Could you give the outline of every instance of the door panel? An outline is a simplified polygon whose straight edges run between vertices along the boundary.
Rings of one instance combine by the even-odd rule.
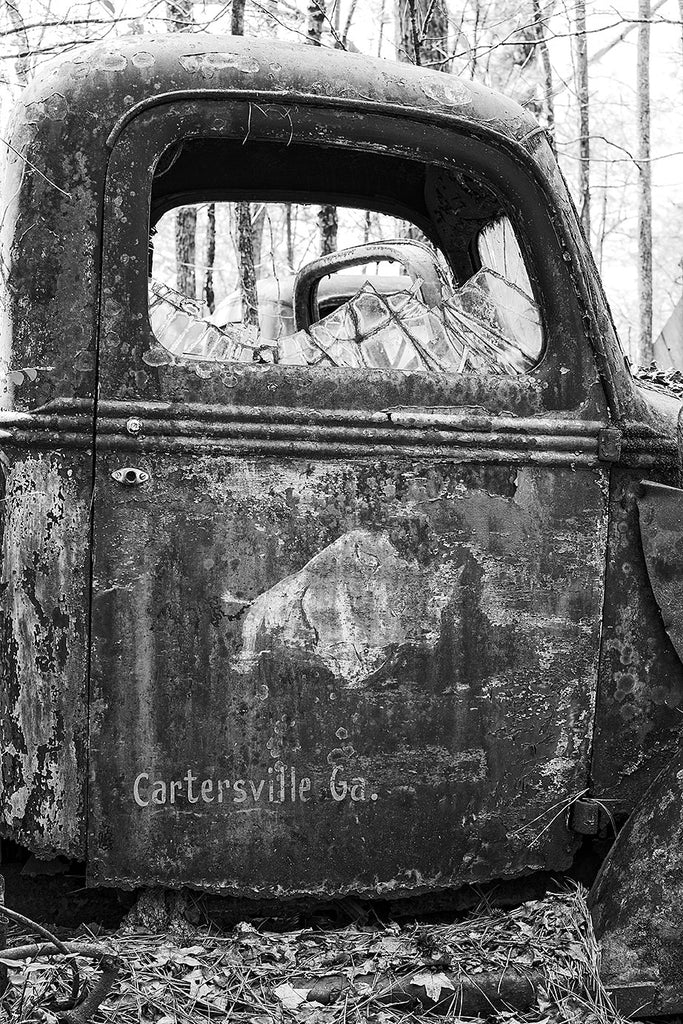
[[[210,447],[184,455],[149,450],[135,462],[151,479],[138,488],[121,486],[110,475],[131,457],[109,442],[98,458],[95,540],[93,693],[90,876],[95,883],[186,884],[245,894],[395,892],[463,883],[570,864],[575,845],[560,808],[585,787],[593,710],[605,543],[605,471],[600,468],[485,464],[400,456],[380,461],[224,454]]]
[[[406,117],[302,107],[288,120],[268,105],[252,124],[250,104],[198,99],[140,112],[121,132],[111,154],[105,200],[94,511],[88,872],[92,883],[183,885],[247,895],[409,892],[569,866],[576,846],[564,810],[588,785],[605,557],[607,469],[598,459],[598,431],[608,424],[606,404],[556,214],[521,158],[497,140],[409,122]],[[150,210],[182,194],[189,201],[331,202],[410,219],[438,246],[464,289],[476,231],[504,211],[519,234],[545,342],[540,362],[528,373],[407,371],[358,365],[268,365],[258,345],[247,362],[185,359],[160,345],[150,326],[147,278]],[[127,466],[149,476],[139,487],[118,482]]]

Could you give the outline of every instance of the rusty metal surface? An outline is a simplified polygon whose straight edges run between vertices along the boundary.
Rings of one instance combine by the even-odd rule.
[[[672,760],[653,782],[614,844],[590,894],[593,920],[602,950],[602,976],[609,988],[633,988],[641,993],[648,1015],[681,1013],[683,1009],[683,947],[680,940],[683,929],[683,753],[679,747]]]
[[[683,706],[683,666],[665,629],[646,566],[637,505],[641,491],[641,472],[615,466],[611,474],[610,510],[599,684],[597,699],[592,775],[594,796],[608,801],[609,808],[618,815],[631,812],[655,776],[671,758],[679,742],[680,728],[680,710]],[[672,480],[676,471],[673,465],[664,479]]]
[[[193,407],[169,406],[165,403],[100,402],[98,422],[98,440],[101,448],[150,453],[274,452],[378,458],[399,453],[468,462],[582,466],[595,466],[606,461],[600,454],[601,422],[552,419],[530,420],[441,414],[437,416],[415,411],[370,412],[296,408],[205,407],[198,403]],[[129,428],[131,413],[135,413],[136,429],[132,434]]]
[[[85,787],[87,708],[86,689],[89,579],[83,568],[88,561],[90,541],[88,492],[84,493],[83,481],[89,482],[90,456],[7,448],[0,452],[0,534],[2,538],[0,602],[0,742],[2,746],[2,780],[0,808],[0,833],[29,846],[38,854],[64,853],[82,858],[85,848]]]
[[[683,657],[683,490],[649,481],[643,481],[637,500],[641,536],[649,580],[662,616],[664,626],[680,659]]]
[[[417,891],[569,864],[576,844],[555,806],[586,787],[596,678],[606,519],[606,471],[454,465],[448,461],[351,463],[288,459],[234,460],[217,453],[181,461],[161,455],[135,463],[150,473],[150,483],[132,490],[109,480],[120,458],[104,450],[99,456],[95,527],[94,635],[90,877],[95,882],[188,884],[249,894]]]

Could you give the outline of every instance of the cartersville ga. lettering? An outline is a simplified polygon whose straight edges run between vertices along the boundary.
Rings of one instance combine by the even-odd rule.
[[[266,776],[257,780],[249,779],[202,778],[189,769],[181,779],[156,779],[150,769],[136,775],[133,786],[133,798],[138,807],[173,805],[186,802],[192,805],[207,804],[259,805],[264,804],[306,803],[318,795],[313,791],[311,777],[298,777],[295,767],[287,768],[283,766],[278,769],[268,768]],[[366,779],[362,777],[345,778],[343,767],[337,766],[332,770],[326,788],[333,800],[337,802],[348,800],[356,802],[375,801],[378,795],[373,792],[369,793]]]

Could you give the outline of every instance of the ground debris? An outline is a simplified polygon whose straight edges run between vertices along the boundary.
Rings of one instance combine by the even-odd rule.
[[[276,934],[243,922],[226,935],[217,935],[208,927],[195,928],[192,940],[180,945],[178,933],[153,934],[139,928],[97,937],[105,949],[124,958],[125,973],[92,1019],[92,1024],[183,1024],[228,1020],[244,1024],[279,1024],[290,1019],[322,1024],[356,1019],[384,1024],[432,1016],[421,1001],[390,1005],[380,1001],[387,977],[405,985],[406,978],[424,991],[427,1000],[449,1000],[449,1020],[458,1019],[457,989],[472,985],[492,972],[540,979],[533,1005],[523,1012],[499,1008],[494,1018],[502,1024],[621,1024],[598,978],[598,950],[590,923],[583,890],[576,888],[505,911],[484,906],[458,923],[365,924],[332,930],[308,928]],[[0,1024],[57,1024],[57,1017],[43,1008],[48,998],[67,988],[68,973],[59,961],[40,958],[11,968],[9,988],[0,1003]],[[317,1002],[311,989],[332,977],[342,980],[328,1002]],[[96,974],[95,966],[83,961],[80,971],[90,981]],[[382,993],[373,979],[382,977]]]

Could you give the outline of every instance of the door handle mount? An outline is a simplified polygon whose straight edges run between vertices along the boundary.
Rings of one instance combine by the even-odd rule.
[[[149,474],[135,467],[123,467],[112,472],[111,476],[117,482],[127,486],[138,486],[146,482],[149,478]]]

